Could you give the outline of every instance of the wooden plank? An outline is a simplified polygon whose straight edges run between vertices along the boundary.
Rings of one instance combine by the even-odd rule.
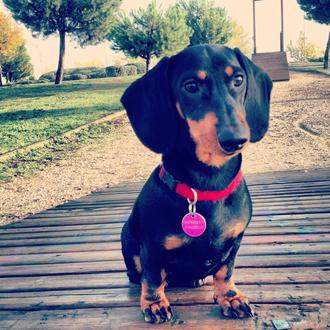
[[[0,247],[14,247],[25,246],[25,247],[29,246],[46,245],[77,244],[81,243],[102,242],[113,242],[120,241],[119,233],[118,235],[113,234],[111,235],[96,235],[76,237],[51,238],[42,239],[43,238],[31,240],[26,239],[8,240],[0,240]]]
[[[118,287],[129,287],[129,282],[125,272],[116,272],[114,273],[98,273],[66,275],[53,275],[33,276],[12,278],[8,277],[4,277],[0,278],[0,292],[4,293],[9,292],[60,290],[95,289]],[[247,284],[253,284],[257,285],[262,284],[312,284],[329,283],[330,268],[307,268],[291,267],[286,269],[280,268],[241,268],[234,271],[236,285]],[[208,283],[212,283],[212,277],[207,278]]]
[[[312,197],[293,197],[277,199],[273,199],[270,195],[267,199],[253,199],[254,208],[258,209],[259,208],[266,204],[270,206],[282,206],[291,205],[296,203],[300,206],[310,205],[313,206],[317,206],[321,204],[325,206],[329,206],[330,199],[328,194],[324,196]],[[56,211],[61,210],[61,211],[74,210],[77,212],[82,211],[89,211],[93,210],[102,209],[106,210],[108,207],[111,211],[115,210],[114,205],[121,205],[121,210],[126,210],[125,206],[129,207],[134,203],[135,198],[130,201],[114,202],[108,200],[102,201],[90,201],[88,204],[87,202],[76,204],[78,203],[71,203],[67,205],[64,205],[60,208],[56,209]]]
[[[253,199],[260,197],[270,198],[274,196],[278,198],[284,197],[288,198],[293,197],[306,196],[329,195],[330,191],[330,183],[324,184],[319,184],[316,186],[312,186],[309,182],[307,187],[305,182],[305,187],[304,185],[297,187],[290,185],[286,187],[273,187],[269,189],[262,189],[262,187],[255,189],[249,187],[249,190]],[[119,206],[122,201],[133,203],[138,195],[138,191],[133,193],[127,192],[127,194],[120,196],[116,195],[114,196],[112,192],[105,192],[101,194],[99,193],[94,193],[78,200],[69,203],[74,203],[74,205],[78,205],[83,204],[87,202],[106,202],[112,201],[116,206],[115,201]]]
[[[90,214],[96,211],[101,214],[103,212],[107,212],[108,215],[122,215],[128,212],[133,205],[133,201],[128,203],[127,202],[127,207],[114,207],[108,200],[102,203],[98,203],[94,202],[89,205],[75,205],[71,204],[68,206],[56,209],[57,210],[49,210],[46,217],[54,216],[56,213],[56,216],[73,216],[79,214],[79,212],[82,212]],[[276,206],[282,208],[288,205],[292,205],[296,204],[302,207],[308,207],[312,206],[317,207],[329,207],[329,194],[318,199],[309,199],[306,197],[305,199],[291,198],[286,199],[284,198],[277,200],[271,197],[267,200],[263,199],[259,201],[257,200],[259,199],[253,200],[254,209],[257,210],[261,208],[266,204],[273,207]],[[41,218],[41,213],[40,215],[33,218]],[[125,204],[123,201],[121,205]]]
[[[140,288],[136,285],[132,285],[128,288],[94,289],[75,290],[71,291],[66,290],[33,292],[0,293],[0,310],[41,310],[53,308],[85,308],[139,306]],[[329,292],[330,284],[316,284],[312,285],[306,284],[288,284],[286,285],[240,285],[239,289],[245,293],[249,298],[252,304],[268,303],[277,304],[293,304],[312,303],[316,304],[325,303],[330,303],[330,297],[324,292]],[[169,288],[166,290],[168,298],[173,306],[191,304],[213,304],[213,289],[210,285],[198,288],[193,289]]]
[[[253,204],[257,207],[263,203],[272,204],[270,205],[276,204],[280,202],[293,203],[291,202],[309,203],[314,204],[321,201],[325,201],[326,202],[330,200],[330,187],[326,189],[325,188],[321,191],[309,191],[305,192],[297,191],[290,191],[286,190],[282,192],[280,191],[276,192],[264,192],[256,193],[252,194]],[[81,207],[91,206],[96,206],[98,207],[103,206],[110,207],[114,205],[121,205],[121,201],[116,201],[116,204],[105,197],[103,197],[104,199],[97,198],[97,196],[93,196],[94,198],[90,195],[89,205],[86,201],[78,203],[71,203],[70,205],[70,209],[78,209]],[[133,195],[135,196],[128,202],[133,205],[137,195]],[[68,210],[69,208],[61,208],[61,210]]]
[[[36,230],[27,229],[9,228],[12,230],[0,230],[0,240],[6,240],[25,239],[32,240],[36,238],[72,237],[77,237],[95,235],[106,235],[119,234],[123,224],[121,223],[112,223],[108,224],[94,225],[75,226],[55,227],[41,227]],[[248,228],[252,229],[258,227],[258,228],[295,227],[304,227],[308,226],[325,227],[329,227],[329,223],[328,218],[324,219],[295,220],[283,221],[284,220],[276,221],[267,220],[255,221],[251,221]]]
[[[261,189],[257,191],[250,191],[253,200],[259,199],[263,198],[266,199],[274,197],[275,199],[288,198],[307,198],[310,196],[329,196],[330,192],[330,185],[324,185],[326,186],[310,187],[306,187],[293,188],[289,187],[281,189],[271,190],[265,190]]]
[[[303,214],[303,210],[311,208],[317,209],[317,212],[325,212],[322,210],[326,209],[329,210],[330,204],[330,200],[327,196],[323,201],[321,198],[315,201],[302,201],[294,200],[288,201],[282,200],[276,201],[265,201],[263,200],[259,203],[254,203],[253,206],[254,212],[258,213],[265,209],[271,208],[274,211],[275,215],[277,210],[282,211],[289,207],[290,208],[294,208],[294,206],[302,211]],[[87,214],[93,214],[93,212],[98,211],[100,213],[105,212],[109,215],[115,216],[116,215],[125,215],[130,212],[130,209],[126,209],[119,213],[113,213],[111,205],[105,206],[103,205],[99,206],[93,203],[93,207],[85,210],[80,208],[74,208],[75,212],[79,212],[86,211]]]
[[[248,244],[262,244],[266,243],[275,244],[289,243],[308,242],[315,242],[313,243],[322,242],[329,242],[330,236],[329,234],[295,234],[291,235],[276,235],[254,236],[244,236],[243,241],[243,243]]]
[[[276,200],[288,201],[288,202],[297,200],[302,202],[310,200],[316,200],[329,199],[330,193],[330,189],[329,185],[324,187],[320,187],[305,189],[299,188],[295,189],[291,188],[286,188],[274,190],[270,190],[250,191],[252,199],[257,207],[260,202],[274,203],[273,197]],[[79,203],[73,202],[66,206],[52,210],[52,213],[62,211],[67,211],[71,209],[76,209],[93,206],[95,205],[99,207],[104,206],[108,207],[113,206],[114,210],[118,210],[126,208],[134,204],[137,194],[134,194],[130,199],[129,196],[122,197],[122,199],[115,201],[111,200],[111,195],[97,196],[91,195],[89,200],[80,201]]]
[[[304,200],[292,199],[288,201],[284,200],[277,200],[275,199],[271,201],[262,200],[259,202],[253,201],[253,210],[254,214],[263,214],[267,211],[267,215],[272,210],[275,215],[279,212],[286,214],[288,209],[301,213],[310,213],[314,211],[323,213],[326,212],[330,212],[330,196],[324,196],[324,198],[319,198],[315,200]],[[123,218],[131,212],[131,209],[125,209],[122,213],[118,213],[113,214],[111,205],[103,204],[101,205],[97,204],[93,204],[91,208],[86,209],[86,213],[83,208],[77,207],[72,208],[77,212],[84,212],[86,216],[89,213],[92,217],[94,212],[99,210],[98,214],[106,214],[112,217],[116,220],[116,216],[124,216],[120,218]]]
[[[0,240],[0,247],[6,248],[13,247],[18,247],[22,246],[26,247],[31,246],[73,244],[85,243],[100,242],[113,242],[120,241],[120,228],[108,231],[108,233],[91,234],[87,236],[79,236],[79,235],[63,237],[56,237],[36,238],[32,239],[26,238],[18,239],[6,239]],[[282,227],[275,227],[248,227],[244,235],[246,236],[275,235],[314,234],[330,234],[330,226],[316,226]]]
[[[126,269],[121,257],[114,261],[112,256],[108,257],[105,253],[102,252],[100,257],[102,261],[71,262],[67,263],[51,264],[14,265],[6,266],[1,266],[0,273],[0,277],[25,276],[31,276],[57,274],[73,274],[99,272],[108,272],[125,271]],[[239,255],[236,259],[236,268],[242,268],[251,267],[255,268],[292,267],[326,267],[330,266],[330,253],[326,254],[289,255],[290,257],[284,255],[278,255],[264,256],[266,255],[246,256]],[[75,258],[84,258],[81,255]]]
[[[270,190],[262,189],[259,191],[250,191],[253,201],[257,204],[262,199],[263,201],[273,203],[273,198],[285,201],[301,201],[329,199],[330,192],[330,185],[307,189],[297,188],[286,188],[274,190],[275,189]],[[101,195],[92,194],[87,197],[89,198],[78,200],[64,204],[55,210],[64,210],[94,206],[117,206],[124,207],[133,204],[137,196],[137,194],[122,196],[115,198],[112,194],[99,196]],[[309,196],[312,192],[314,195]]]
[[[76,218],[58,219],[59,223],[57,223],[57,220],[52,221],[48,221],[44,219],[36,220],[37,219],[29,220],[30,219],[15,223],[10,226],[3,227],[0,229],[0,233],[11,233],[24,232],[28,233],[48,231],[50,232],[54,231],[79,230],[83,231],[91,229],[98,229],[106,228],[102,226],[108,226],[108,228],[121,228],[125,220],[117,222],[108,221],[108,216],[104,215],[99,216],[94,214],[93,218],[93,222],[89,224],[90,217],[82,215]],[[322,219],[329,223],[330,213],[312,213],[308,214],[300,214],[278,215],[256,216],[255,214],[252,218],[251,225],[259,221],[263,222],[266,221],[268,225],[278,221],[296,221],[301,220],[307,222]]]
[[[0,256],[0,266],[19,265],[26,265],[49,264],[57,264],[79,262],[111,261],[114,260],[122,260],[121,250],[117,249],[105,250],[100,251],[69,252],[65,253],[34,254],[16,255],[12,255]]]
[[[247,179],[246,181],[251,192],[261,192],[264,186],[267,191],[275,190],[274,191],[286,189],[293,189],[297,190],[300,188],[303,190],[310,190],[314,188],[316,189],[319,187],[328,187],[330,183],[329,175],[330,171],[327,174],[327,178],[314,179],[310,179],[307,177],[302,178],[298,178],[290,177],[292,179],[283,181],[271,179],[268,176],[264,179],[251,180]],[[140,192],[143,184],[142,182],[138,184],[133,183],[126,187],[118,187],[121,189],[116,189],[112,187],[106,188],[101,190],[97,192],[92,193],[93,196],[111,196],[115,199],[120,199],[120,197],[124,197],[128,196],[132,197]],[[85,197],[81,197],[82,200],[86,199],[86,195]]]
[[[101,224],[108,223],[118,223],[122,224],[126,221],[129,215],[129,209],[125,215],[121,214],[114,217],[108,214],[100,214],[96,212],[89,215],[82,212],[74,215],[68,216],[62,216],[46,218],[40,217],[42,218],[25,219],[21,221],[12,224],[1,229],[18,228],[23,228],[44,227],[48,226],[59,227],[75,225]]]
[[[120,242],[101,242],[97,243],[96,242],[92,243],[88,243],[56,245],[33,246],[27,247],[24,246],[7,248],[0,248],[0,255],[8,255],[31,254],[54,253],[66,252],[85,251],[100,251],[108,249],[120,249]]]
[[[57,217],[45,218],[42,217],[38,219],[37,218],[29,219],[19,222],[3,228],[25,228],[30,227],[57,226],[72,225],[77,224],[81,225],[86,224],[115,223],[120,223],[125,222],[128,217],[130,211],[128,209],[127,212],[116,215],[112,214],[108,211],[81,212],[73,214],[59,215]],[[276,212],[272,212],[271,208],[268,210],[259,212],[254,209],[254,218],[259,217],[270,217],[274,218],[282,216],[282,218],[296,218],[300,216],[308,218],[318,213],[320,214],[324,213],[327,217],[330,212],[327,208],[315,208],[295,209],[293,205],[290,211],[288,208]]]
[[[266,193],[275,192],[286,192],[283,190],[287,189],[290,191],[297,192],[301,190],[306,192],[311,191],[316,191],[320,188],[321,189],[328,189],[330,184],[330,180],[328,177],[327,180],[316,180],[304,182],[299,180],[291,182],[271,182],[255,183],[251,182],[247,183],[248,186],[251,193],[261,193],[264,189]],[[102,200],[108,198],[113,201],[124,201],[128,199],[133,199],[140,191],[140,187],[136,190],[133,184],[132,186],[121,192],[113,191],[113,188],[106,188],[100,191],[89,194],[94,197],[98,197]],[[89,200],[86,195],[76,200],[68,202],[63,205],[73,202],[77,203],[82,202],[86,202]],[[58,206],[52,209],[60,207]]]
[[[115,272],[119,271],[124,272],[126,269],[123,260],[108,260],[104,257],[104,261],[90,262],[65,263],[61,264],[20,265],[10,266],[2,266],[0,270],[0,277],[26,276],[49,275],[54,274],[58,275],[87,273],[98,272]]]
[[[292,329],[307,329],[322,330],[329,327],[329,305],[309,304],[293,305],[259,304],[253,307],[257,315],[253,318],[249,319],[238,320],[225,318],[219,314],[219,308],[215,305],[207,305],[175,306],[175,318],[169,323],[158,325],[145,324],[142,319],[141,313],[137,307],[108,308],[77,309],[36,311],[27,312],[23,311],[0,311],[0,317],[4,330],[11,329],[28,330],[33,329],[37,330],[42,329],[56,330],[61,329],[82,329],[87,330],[91,329],[91,324],[93,329],[114,329],[118,330],[137,329],[146,329],[154,330],[158,329],[203,330],[213,330],[217,329],[226,330],[274,330],[272,321],[276,319],[286,320]]]
[[[59,226],[48,226],[36,228],[37,227],[25,227],[21,228],[17,227],[0,230],[0,240],[8,239],[23,238],[29,238],[55,237],[59,236],[63,237],[70,236],[82,236],[117,233],[122,229],[123,223],[106,223],[102,224],[83,225],[75,224],[77,225]],[[315,223],[319,225],[323,225],[327,221],[315,219]],[[299,223],[307,225],[314,221],[307,220],[303,220]]]
[[[23,265],[40,264],[44,263],[49,264],[53,264],[77,262],[99,261],[106,260],[122,260],[120,246],[118,245],[117,249],[104,249],[101,251],[66,252],[62,253],[58,252],[54,253],[34,254],[10,255],[0,256],[0,265],[4,266],[13,265]],[[317,243],[265,244],[251,245],[242,244],[239,251],[239,255],[243,256],[268,255],[283,255],[306,254],[326,254],[330,253],[330,246],[328,242],[323,243],[319,242]]]
[[[54,253],[82,251],[99,251],[113,249],[120,249],[120,242],[107,242],[97,242],[74,244],[52,245],[8,247],[0,248],[0,255],[10,255]],[[311,243],[320,242],[330,242],[330,234],[304,234],[284,235],[278,234],[280,235],[251,236],[245,236],[243,240],[243,244],[251,244],[255,245],[268,243],[271,244],[277,244],[301,242]]]
[[[293,170],[279,171],[259,173],[249,173],[244,175],[247,182],[251,185],[261,185],[269,183],[275,184],[277,183],[300,182],[316,181],[329,180],[330,174],[330,168],[318,168],[320,169],[298,170]],[[137,190],[142,188],[143,182],[131,182],[127,184],[122,184],[114,186],[107,188],[107,189],[117,193],[127,191],[127,189],[133,188]]]

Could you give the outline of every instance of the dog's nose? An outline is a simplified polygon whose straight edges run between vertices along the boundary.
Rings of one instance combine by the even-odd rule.
[[[243,139],[243,138],[241,139],[233,139],[221,141],[219,141],[222,148],[226,153],[233,153],[238,150],[242,149],[244,145],[247,141],[247,139]]]

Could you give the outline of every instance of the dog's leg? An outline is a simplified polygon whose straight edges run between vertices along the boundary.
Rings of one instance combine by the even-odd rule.
[[[219,305],[224,316],[231,317],[237,317],[241,318],[246,317],[251,317],[254,315],[252,309],[249,304],[247,297],[236,288],[232,274],[234,267],[235,258],[240,245],[241,240],[243,235],[238,236],[234,242],[230,253],[224,263],[214,276],[214,301]]]
[[[144,262],[142,264],[143,272],[142,270],[141,291],[141,296],[140,300],[141,308],[145,321],[149,323],[162,323],[171,320],[172,316],[173,316],[169,301],[165,295],[165,288],[166,284],[165,280],[166,276],[164,269],[160,269],[154,266],[149,265]]]

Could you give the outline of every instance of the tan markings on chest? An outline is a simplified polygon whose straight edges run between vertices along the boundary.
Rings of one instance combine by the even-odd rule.
[[[223,233],[223,238],[235,238],[237,237],[245,230],[246,226],[246,220],[244,219],[240,219],[236,220],[232,223],[228,225]]]
[[[191,239],[184,235],[169,235],[165,237],[164,242],[164,248],[167,250],[171,250],[179,248],[187,244],[191,241]]]

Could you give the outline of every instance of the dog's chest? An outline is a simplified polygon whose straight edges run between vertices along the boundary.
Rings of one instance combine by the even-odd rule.
[[[192,243],[184,247],[168,252],[167,251],[165,266],[166,271],[176,276],[184,275],[184,278],[189,279],[196,279],[204,277],[209,274],[213,274],[219,267],[224,259],[230,252],[230,248],[225,251],[219,248],[219,245],[211,244],[206,245],[199,242],[192,242]]]
[[[166,265],[174,272],[183,272],[194,277],[204,274],[212,273],[212,271],[217,269],[227,258],[231,252],[234,241],[243,233],[247,225],[249,218],[249,214],[241,204],[236,208],[235,212],[229,212],[226,206],[222,203],[218,208],[208,209],[201,207],[199,209],[201,213],[205,216],[207,224],[206,231],[199,237],[190,237],[184,233],[169,234],[165,237],[163,246],[165,255]]]
[[[165,241],[164,249],[166,262],[172,268],[192,270],[194,269],[204,272],[220,263],[227,258],[230,252],[232,244],[232,239],[224,236],[225,232],[218,227],[214,226],[209,226],[204,234],[200,237],[190,237],[186,234],[174,235],[168,235]]]

